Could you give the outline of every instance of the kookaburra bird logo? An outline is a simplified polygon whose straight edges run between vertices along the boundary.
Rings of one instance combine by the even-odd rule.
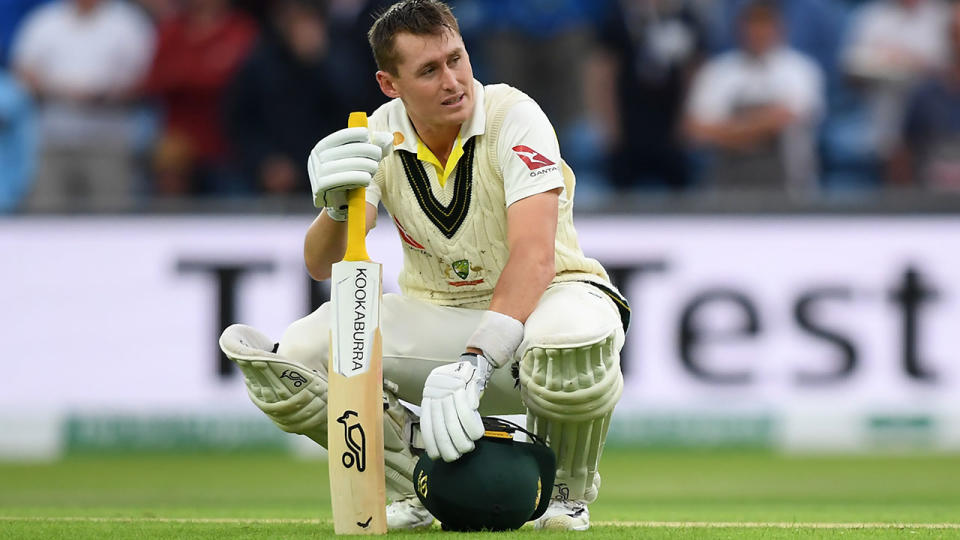
[[[527,166],[530,170],[534,170],[551,165],[555,163],[538,152],[525,145],[519,145],[512,148],[518,156]]]
[[[419,473],[417,484],[417,488],[421,496],[426,497],[428,493],[428,476],[421,470]]]

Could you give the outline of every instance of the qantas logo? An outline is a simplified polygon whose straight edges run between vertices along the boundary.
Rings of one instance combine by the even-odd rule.
[[[512,149],[527,166],[531,170],[535,170],[547,166],[554,165],[554,162],[550,160],[538,152],[525,145],[519,145],[512,148]]]

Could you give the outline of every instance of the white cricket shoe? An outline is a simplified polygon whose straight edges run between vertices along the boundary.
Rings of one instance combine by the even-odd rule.
[[[433,524],[434,518],[430,513],[415,495],[392,502],[386,508],[386,517],[388,530],[408,530],[421,529],[429,527]]]
[[[584,531],[589,529],[589,512],[585,502],[577,500],[564,500],[552,499],[547,509],[542,516],[535,521],[535,529]]]

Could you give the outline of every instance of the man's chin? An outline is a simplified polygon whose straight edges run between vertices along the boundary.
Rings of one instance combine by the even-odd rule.
[[[465,99],[457,108],[445,111],[444,116],[447,122],[452,123],[461,124],[467,121],[471,116],[473,109],[473,105],[472,100]]]

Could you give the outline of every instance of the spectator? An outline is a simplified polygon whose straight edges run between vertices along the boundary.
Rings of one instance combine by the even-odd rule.
[[[180,14],[180,0],[135,0],[146,12],[156,24],[166,21],[175,17]]]
[[[458,11],[476,11],[482,14],[476,17],[484,37],[473,55],[486,69],[488,78],[521,88],[536,101],[553,121],[562,143],[566,132],[582,119],[584,108],[582,81],[584,67],[592,41],[591,25],[596,17],[597,6],[604,3],[590,0],[527,1],[517,2],[510,0],[461,0],[453,4]],[[577,161],[573,155],[575,148],[569,148],[565,156],[570,161]],[[469,23],[464,30],[469,34]]]
[[[942,72],[927,79],[914,91],[908,102],[900,145],[891,166],[891,177],[898,185],[918,184],[932,190],[960,192],[960,4],[955,4],[951,9],[949,36],[950,40],[950,64]]]
[[[672,2],[665,0],[619,0],[613,4],[598,34],[598,49],[589,62],[585,80],[588,106],[594,110],[595,122],[602,129],[609,180],[619,190],[643,187],[682,189],[689,185],[691,176],[679,132],[683,104],[690,79],[703,51],[702,29],[688,2]]]
[[[328,28],[320,3],[310,0],[277,0],[272,9],[272,22],[230,85],[225,106],[226,124],[241,164],[248,177],[263,191],[269,193],[310,192],[310,185],[306,175],[306,159],[313,146],[321,137],[346,125],[350,109],[361,106],[353,103],[344,104],[335,90],[340,81],[329,72]]]
[[[6,69],[9,65],[10,49],[15,32],[23,19],[31,10],[39,5],[49,0],[4,0],[0,2],[0,68]]]
[[[394,0],[329,0],[327,14],[327,33],[329,37],[329,49],[335,52],[327,56],[325,69],[329,70],[336,83],[333,88],[343,103],[348,103],[353,110],[372,112],[387,100],[375,82],[374,73],[378,70],[367,39],[367,34],[376,16],[392,4]]]
[[[224,89],[237,68],[246,56],[257,33],[257,27],[253,19],[234,10],[227,0],[187,0],[182,14],[159,23],[157,52],[144,88],[149,94],[157,97],[165,118],[154,161],[155,189],[161,195],[232,193],[249,191],[230,170],[226,143],[222,128],[221,115]]]
[[[896,144],[906,99],[913,85],[927,74],[943,66],[947,57],[946,23],[948,19],[945,5],[938,0],[874,0],[855,14],[851,23],[850,38],[844,54],[845,71],[865,90],[868,103],[871,143],[879,157],[885,158]]]
[[[3,165],[0,169],[0,213],[7,212],[17,207],[27,192],[35,164],[36,140],[36,133],[31,102],[29,96],[16,79],[0,67],[0,161]]]
[[[149,21],[137,8],[117,0],[61,0],[40,7],[29,15],[15,40],[13,62],[16,72],[39,102],[41,149],[40,164],[28,202],[28,207],[61,210],[72,209],[86,201],[101,205],[132,205],[134,173],[131,148],[135,119],[131,105],[135,97],[135,88],[147,69],[153,48],[153,31]]]
[[[814,59],[824,72],[830,87],[839,86],[841,77],[838,63],[841,49],[845,12],[841,0],[778,0],[778,7],[782,13],[783,33],[789,46]],[[708,28],[710,47],[714,53],[724,52],[737,46],[737,16],[742,8],[750,0],[710,0],[707,15],[710,21]]]
[[[809,58],[783,45],[779,12],[775,3],[768,0],[756,0],[744,7],[739,20],[741,46],[739,50],[726,53],[706,64],[693,83],[687,111],[686,130],[692,141],[715,150],[715,162],[709,172],[710,179],[716,188],[785,190],[794,194],[808,194],[816,190],[817,170],[815,151],[815,129],[823,104],[822,72]]]

